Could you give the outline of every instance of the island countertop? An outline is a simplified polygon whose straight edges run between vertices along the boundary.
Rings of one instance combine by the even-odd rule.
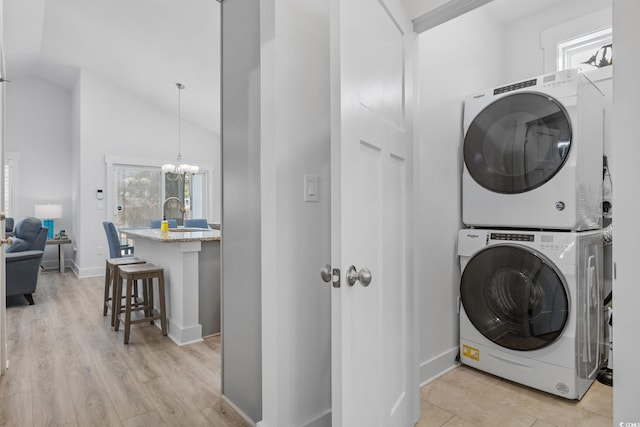
[[[122,231],[132,238],[142,238],[165,243],[175,243],[201,241],[217,241],[221,240],[220,230],[207,229],[189,228],[182,229],[180,228],[175,228],[165,232],[163,232],[158,229],[127,229]]]

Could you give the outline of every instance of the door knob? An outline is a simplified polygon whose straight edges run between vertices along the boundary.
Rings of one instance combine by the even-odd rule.
[[[354,285],[356,281],[360,282],[362,286],[366,287],[370,284],[372,277],[370,270],[366,268],[362,268],[359,272],[356,267],[352,265],[348,268],[347,275],[347,281],[350,286]]]
[[[8,238],[0,239],[0,244],[5,244],[12,245],[13,243],[13,237],[6,237]]]
[[[326,282],[330,282],[332,278],[332,270],[330,265],[329,264],[325,264],[321,270],[320,274],[323,281]]]

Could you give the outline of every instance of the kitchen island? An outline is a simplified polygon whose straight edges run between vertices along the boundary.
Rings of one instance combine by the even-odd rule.
[[[202,337],[220,332],[220,230],[189,228],[176,228],[163,233],[158,229],[130,229],[125,231],[128,238],[134,240],[135,253],[137,257],[163,268],[165,272],[165,287],[168,328],[168,335],[178,346],[200,341]]]

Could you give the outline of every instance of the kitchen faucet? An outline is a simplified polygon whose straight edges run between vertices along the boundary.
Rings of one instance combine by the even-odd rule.
[[[184,216],[185,212],[183,202],[177,197],[171,196],[173,197],[169,197],[164,201],[163,206],[163,219],[166,219],[166,215],[167,205],[169,201],[177,201],[180,207],[181,217],[182,223],[184,223]]]

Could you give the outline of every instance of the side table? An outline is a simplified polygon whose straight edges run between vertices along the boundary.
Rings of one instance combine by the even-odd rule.
[[[64,249],[61,245],[67,244],[71,244],[72,240],[68,238],[60,238],[56,239],[48,239],[45,245],[58,245],[59,271],[64,274],[65,268],[65,262]]]

